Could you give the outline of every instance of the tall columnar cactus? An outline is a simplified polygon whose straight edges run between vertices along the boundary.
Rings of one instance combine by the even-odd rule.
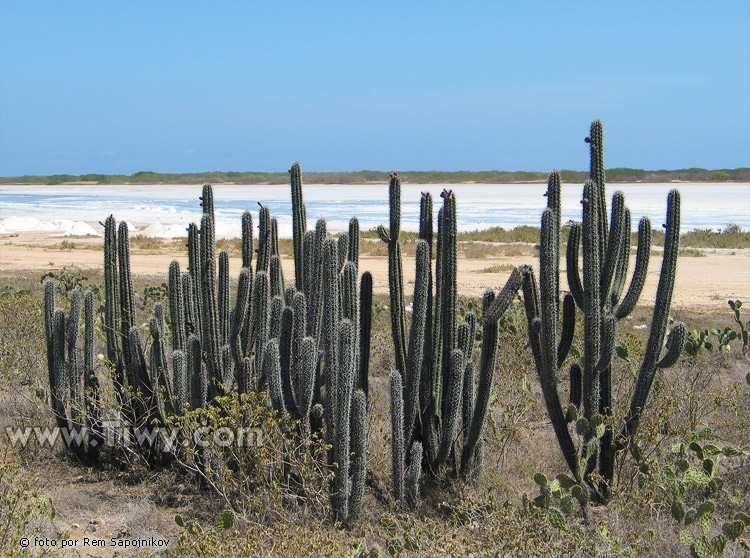
[[[290,416],[299,426],[297,433],[305,438],[321,433],[325,423],[326,439],[330,445],[329,462],[334,471],[331,501],[336,520],[349,521],[355,519],[360,510],[366,469],[366,397],[371,319],[372,279],[369,273],[363,273],[358,286],[357,275],[359,244],[359,228],[356,219],[351,220],[349,233],[337,241],[327,235],[325,220],[317,220],[315,231],[304,231],[304,205],[302,197],[299,165],[295,164],[291,172],[295,235],[295,283],[273,297],[271,312],[279,323],[270,331],[263,355],[263,373],[267,379],[271,403],[282,417]],[[299,246],[305,257],[297,258]],[[271,252],[278,254],[278,246]]]
[[[302,192],[301,169],[299,163],[295,162],[289,170],[291,181],[291,193],[293,217],[292,221],[293,227],[294,264],[295,274],[295,286],[298,291],[304,290],[304,279],[303,272],[305,257],[303,238],[307,229],[306,218],[306,210],[303,201]]]
[[[401,210],[401,185],[399,176],[397,172],[392,172],[389,187],[390,226],[388,230],[382,225],[377,228],[380,239],[388,245],[388,259],[390,304],[391,309],[392,334],[394,346],[396,368],[401,371],[405,370],[406,364],[406,323],[404,306],[403,279],[400,236]]]
[[[395,500],[407,499],[413,502],[419,494],[419,478],[423,469],[434,475],[451,463],[465,476],[476,474],[481,466],[482,432],[488,411],[497,351],[499,320],[512,302],[522,284],[522,270],[516,268],[498,297],[491,291],[485,294],[483,310],[483,339],[480,358],[479,380],[475,382],[473,358],[476,318],[474,312],[467,312],[459,324],[457,288],[457,217],[455,194],[447,189],[443,194],[443,207],[438,214],[437,256],[434,291],[432,276],[432,197],[423,193],[420,212],[420,231],[416,251],[416,276],[414,289],[412,318],[403,369],[391,373],[392,441]],[[389,275],[392,301],[403,300],[403,285],[398,271]],[[397,188],[392,188],[391,205],[391,230],[398,230],[400,201]],[[391,270],[400,270],[400,248],[395,248],[397,258],[390,263]],[[393,234],[381,227],[381,238],[393,240]],[[398,329],[400,320],[392,319],[392,325]]]
[[[58,425],[69,433],[70,449],[81,458],[91,461],[97,458],[103,440],[100,413],[99,383],[94,368],[94,295],[89,289],[84,293],[77,287],[70,294],[70,311],[66,320],[65,311],[55,305],[55,283],[50,280],[44,284],[44,310],[51,406]],[[80,322],[82,313],[84,318],[84,331],[83,340],[79,339]],[[75,433],[80,432],[79,438]]]
[[[630,215],[620,191],[613,196],[611,221],[608,225],[605,196],[602,125],[598,120],[591,125],[591,135],[587,140],[591,147],[591,179],[583,186],[583,223],[571,225],[567,247],[567,271],[570,293],[564,296],[560,317],[559,259],[561,218],[560,213],[560,179],[557,172],[551,173],[548,185],[548,208],[543,212],[540,245],[540,280],[538,284],[530,267],[524,273],[524,295],[531,345],[548,413],[566,462],[577,481],[586,484],[594,501],[608,502],[614,471],[615,453],[625,448],[636,429],[657,369],[671,366],[677,359],[684,344],[685,325],[677,322],[669,337],[666,354],[662,357],[673,290],[679,239],[680,196],[674,189],[668,196],[665,247],[650,334],[630,408],[619,436],[615,439],[612,412],[612,358],[616,341],[617,321],[629,315],[634,308],[645,282],[650,250],[650,221],[645,217],[640,221],[635,269],[627,292],[620,302],[626,280],[630,247]],[[558,375],[566,360],[573,336],[576,306],[583,312],[584,336],[583,361],[570,364],[570,403],[566,412],[563,408],[558,391]],[[578,448],[567,425],[577,417],[579,406],[584,411],[576,426],[582,440]],[[590,478],[597,467],[601,482],[595,484]],[[579,270],[579,247],[583,244],[583,267]]]

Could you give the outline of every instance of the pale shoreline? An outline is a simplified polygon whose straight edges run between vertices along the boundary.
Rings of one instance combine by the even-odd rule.
[[[750,300],[750,249],[717,250],[706,250],[704,257],[679,257],[672,308],[715,311],[725,311],[729,299]],[[50,231],[33,231],[0,235],[0,273],[29,274],[36,277],[47,271],[60,269],[64,267],[101,272],[103,265],[102,239],[94,237],[52,237]],[[487,273],[480,271],[497,264],[509,264],[513,266],[529,264],[538,270],[538,257],[533,255],[468,259],[459,255],[458,278],[460,294],[479,298],[486,288],[501,289],[511,271]],[[131,269],[134,275],[166,278],[170,262],[175,258],[183,269],[187,269],[187,252],[182,240],[164,242],[158,251],[131,248]],[[386,256],[365,256],[360,259],[360,270],[372,272],[375,294],[388,294],[388,266]],[[661,267],[661,255],[657,253],[651,259],[645,287],[641,299],[642,305],[653,305]],[[403,266],[406,295],[411,296],[415,272],[414,257],[404,257]],[[284,257],[282,264],[284,275],[287,280],[293,277],[293,259]],[[234,277],[239,271],[242,260],[238,257],[230,257],[230,274]],[[75,248],[68,250],[61,247],[63,241],[73,243]],[[566,289],[565,273],[562,273],[561,289]]]

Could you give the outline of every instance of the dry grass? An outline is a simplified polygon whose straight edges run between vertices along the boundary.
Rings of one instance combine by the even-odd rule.
[[[538,488],[531,478],[540,470],[551,476],[566,471],[544,408],[533,362],[526,345],[525,316],[517,306],[504,322],[488,425],[484,473],[472,483],[446,478],[425,481],[422,499],[413,511],[394,506],[390,494],[390,409],[387,375],[393,364],[388,311],[375,312],[373,327],[368,425],[368,482],[361,521],[345,530],[333,524],[328,512],[310,514],[308,509],[294,504],[282,487],[268,488],[273,511],[252,522],[237,524],[238,530],[218,534],[211,526],[226,504],[174,463],[151,471],[140,461],[112,454],[100,467],[88,468],[73,461],[57,448],[39,448],[0,454],[20,463],[39,479],[37,487],[53,499],[57,513],[54,529],[68,532],[73,537],[85,536],[88,523],[97,519],[96,536],[156,536],[182,539],[172,549],[173,555],[238,556],[346,556],[356,548],[421,556],[482,555],[566,556],[685,555],[669,513],[669,503],[649,484],[640,485],[636,464],[628,455],[619,460],[615,501],[605,509],[593,509],[591,522],[585,526],[576,513],[563,534],[550,526],[545,518],[522,507],[523,493],[536,496]],[[750,366],[735,348],[728,356],[702,354],[696,359],[682,358],[676,367],[660,374],[642,426],[639,444],[653,449],[654,459],[667,459],[671,443],[693,428],[711,427],[722,444],[746,445],[750,423],[750,399],[744,377]],[[36,279],[3,278],[1,288],[9,283],[30,292],[0,299],[0,376],[0,427],[53,423],[46,402],[46,369],[40,287]],[[716,503],[721,514],[729,514],[741,508],[750,493],[750,459],[733,461],[721,470],[726,488],[724,497]],[[646,333],[631,326],[650,321],[650,310],[638,308],[632,319],[621,322],[620,338],[637,358],[642,354]],[[674,315],[694,329],[731,326],[729,314],[699,314],[684,310]],[[614,361],[618,409],[622,409],[634,384],[625,362]],[[189,535],[172,522],[177,513],[204,526],[202,532]],[[567,402],[567,377],[560,377],[561,398]],[[726,555],[742,556],[746,549],[734,544]],[[643,538],[649,529],[658,533],[651,543]],[[378,296],[375,308],[382,308],[388,298]],[[148,316],[147,308],[139,310],[139,321]],[[148,283],[144,281],[135,287],[140,292]],[[105,350],[100,339],[97,351]]]

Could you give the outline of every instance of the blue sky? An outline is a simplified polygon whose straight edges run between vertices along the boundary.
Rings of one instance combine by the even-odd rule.
[[[599,117],[605,125],[606,165],[651,169],[696,167],[731,168],[750,165],[750,1],[507,2],[352,2],[128,1],[48,2],[0,0],[0,175],[211,171],[284,171],[297,159],[305,170],[517,170],[586,169],[589,162],[584,138],[591,120]]]

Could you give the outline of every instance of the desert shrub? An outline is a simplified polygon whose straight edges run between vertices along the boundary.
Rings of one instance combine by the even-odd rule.
[[[34,537],[42,531],[41,525],[46,520],[51,520],[54,516],[53,509],[48,499],[41,495],[35,485],[37,480],[22,469],[20,465],[13,463],[0,463],[0,556],[11,558],[36,555],[39,550],[32,550]]]
[[[282,419],[266,404],[267,394],[250,393],[216,398],[211,405],[170,417],[168,425],[179,430],[177,450],[174,454],[179,466],[197,477],[200,482],[216,493],[232,513],[243,522],[255,524],[287,519],[293,513],[303,512],[318,517],[324,517],[328,508],[327,486],[333,474],[325,462],[327,447],[318,437],[305,438],[298,435],[299,425],[288,419]]]

